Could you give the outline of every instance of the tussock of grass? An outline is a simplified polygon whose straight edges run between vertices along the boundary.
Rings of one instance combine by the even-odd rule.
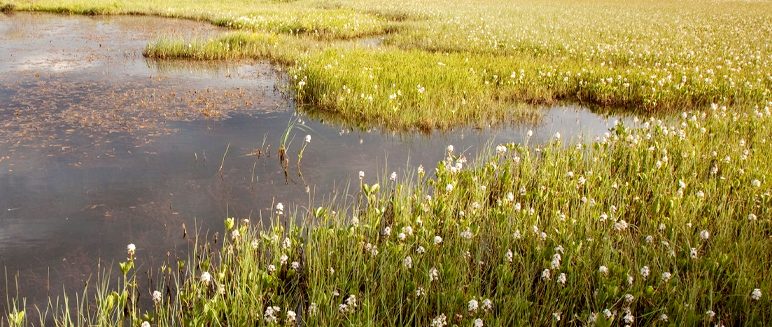
[[[221,241],[196,243],[186,263],[171,262],[151,277],[152,285],[137,284],[131,260],[121,264],[126,276],[115,288],[99,286],[99,294],[80,297],[89,301],[72,312],[51,309],[57,320],[106,325],[147,321],[155,325],[292,325],[301,321],[310,326],[367,325],[389,326],[428,325],[444,316],[449,324],[470,325],[478,318],[487,326],[596,324],[604,327],[623,323],[693,325],[707,324],[756,325],[772,320],[772,283],[768,270],[772,262],[772,196],[770,192],[772,163],[766,156],[772,149],[772,102],[763,108],[729,109],[718,107],[708,112],[690,112],[670,122],[647,120],[639,130],[616,125],[607,136],[590,145],[565,146],[556,141],[542,147],[508,144],[496,147],[496,152],[468,163],[461,153],[450,150],[431,178],[421,170],[396,175],[396,180],[374,184],[367,174],[350,203],[338,200],[316,209],[300,209],[293,214],[278,204],[270,228],[227,219]],[[156,303],[144,309],[136,303],[159,289]],[[7,317],[8,321],[27,311],[19,301]]]
[[[222,60],[233,59],[262,59],[286,65],[294,65],[300,54],[304,53],[319,46],[313,41],[303,40],[291,36],[265,33],[233,32],[226,35],[210,40],[189,41],[177,39],[162,39],[149,44],[143,54],[148,57],[162,59]]]
[[[387,21],[376,16],[361,13],[345,9],[335,9],[325,10],[313,8],[308,9],[284,10],[275,10],[255,12],[242,16],[217,19],[214,24],[236,29],[244,29],[265,32],[298,35],[309,35],[319,39],[333,40],[340,39],[349,39],[359,37],[384,34],[394,29]]]
[[[0,3],[0,12],[5,13],[10,13],[14,11],[15,9],[15,5],[11,4]]]
[[[623,107],[638,113],[673,111],[682,108],[702,107],[719,100],[740,103],[752,103],[764,100],[766,89],[764,84],[733,90],[728,82],[715,85],[706,84],[694,73],[689,73],[683,83],[662,90],[646,73],[639,71],[624,71],[574,60],[554,61],[532,56],[522,57],[458,53],[442,54],[412,50],[384,49],[376,50],[354,49],[335,49],[313,54],[304,58],[293,72],[299,79],[295,81],[300,99],[307,103],[357,120],[368,119],[374,124],[396,129],[416,127],[424,129],[445,128],[482,121],[493,122],[516,118],[510,115],[512,104],[524,102],[542,104],[565,100],[579,101],[602,106]]]

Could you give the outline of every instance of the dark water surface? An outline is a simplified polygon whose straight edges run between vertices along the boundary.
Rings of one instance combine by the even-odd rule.
[[[223,63],[158,62],[145,60],[140,53],[147,43],[160,36],[205,37],[224,32],[214,27],[188,21],[147,17],[89,17],[17,14],[10,16],[0,15],[0,264],[7,272],[9,287],[0,279],[0,311],[5,311],[5,294],[15,295],[14,277],[18,274],[20,293],[39,305],[47,295],[60,295],[63,285],[71,291],[80,290],[85,280],[98,272],[97,262],[110,263],[124,260],[126,243],[137,244],[141,272],[163,261],[168,251],[182,254],[189,244],[182,239],[182,224],[219,232],[226,216],[257,219],[276,202],[301,205],[307,203],[306,183],[317,200],[326,197],[335,189],[341,190],[363,170],[371,183],[380,174],[416,166],[434,167],[450,143],[472,156],[486,143],[523,142],[529,129],[534,131],[530,143],[541,143],[559,131],[564,139],[591,138],[606,132],[617,118],[600,116],[576,107],[545,108],[540,122],[484,130],[464,129],[430,135],[353,131],[348,128],[304,118],[307,131],[296,130],[289,152],[293,159],[288,185],[276,156],[279,141],[295,111],[292,98],[284,94],[287,79],[279,69],[259,62]],[[294,159],[306,133],[313,137],[302,159],[305,184],[294,171]],[[268,154],[260,157],[249,155],[261,147]]]

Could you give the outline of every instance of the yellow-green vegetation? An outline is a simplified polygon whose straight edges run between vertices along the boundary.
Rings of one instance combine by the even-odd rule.
[[[670,112],[703,107],[715,101],[737,105],[754,104],[769,98],[772,85],[771,53],[768,40],[772,38],[772,4],[766,1],[750,2],[717,1],[708,5],[699,1],[646,1],[634,4],[620,1],[541,2],[457,1],[438,0],[425,2],[358,0],[336,1],[156,1],[12,0],[14,9],[87,14],[147,14],[198,19],[244,31],[211,40],[164,40],[150,44],[145,52],[149,57],[208,59],[256,58],[273,60],[292,67],[293,85],[306,108],[338,114],[343,120],[401,129],[445,128],[470,123],[507,121],[521,117],[512,110],[517,102],[550,103],[559,100],[577,101],[641,113]],[[380,47],[355,47],[357,37],[379,36],[385,39]]]
[[[676,325],[760,325],[772,320],[772,278],[768,278],[772,257],[772,195],[771,191],[772,101],[764,107],[743,109],[715,106],[706,112],[688,112],[668,122],[649,119],[633,130],[620,124],[595,143],[566,146],[555,139],[547,145],[501,144],[489,155],[470,162],[450,146],[445,159],[437,165],[432,177],[421,167],[377,182],[365,173],[349,203],[338,201],[311,210],[275,204],[271,227],[228,218],[221,240],[197,241],[187,262],[169,262],[146,282],[133,268],[135,246],[129,245],[129,260],[119,265],[125,277],[117,284],[102,281],[79,298],[74,310],[52,304],[47,314],[57,325],[204,326],[363,326]],[[16,301],[6,319],[14,327],[38,321],[38,313]]]
[[[195,243],[187,262],[168,262],[145,285],[133,266],[135,246],[129,246],[129,259],[120,265],[124,278],[118,283],[101,280],[70,304],[53,304],[39,313],[14,300],[5,319],[12,327],[52,321],[55,325],[230,326],[275,325],[352,326],[683,325],[762,325],[771,320],[772,212],[772,135],[770,47],[772,5],[767,2],[654,2],[588,1],[582,2],[414,1],[174,2],[13,0],[13,10],[124,14],[141,13],[194,18],[241,30],[212,40],[159,40],[147,46],[146,56],[162,58],[219,59],[258,58],[287,65],[297,98],[310,108],[352,122],[402,129],[425,129],[510,120],[524,115],[517,103],[573,100],[647,113],[685,111],[662,121],[647,117],[635,128],[617,125],[595,143],[565,145],[555,139],[547,145],[501,144],[488,155],[468,162],[462,153],[448,146],[446,158],[427,174],[422,167],[376,182],[367,173],[350,199],[293,210],[277,203],[270,227],[233,219],[226,220],[224,239]],[[362,37],[384,36],[383,46],[357,46]]]

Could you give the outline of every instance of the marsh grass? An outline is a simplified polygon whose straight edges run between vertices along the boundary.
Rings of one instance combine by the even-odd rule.
[[[58,325],[84,324],[137,325],[144,320],[159,326],[186,325],[366,325],[393,326],[438,324],[444,316],[448,324],[469,325],[479,318],[487,325],[639,324],[644,325],[758,325],[770,320],[772,284],[768,269],[772,261],[772,198],[769,175],[772,163],[765,155],[772,151],[770,103],[763,107],[729,109],[717,105],[707,112],[687,112],[672,121],[645,120],[639,129],[618,125],[591,144],[563,144],[558,136],[546,145],[503,144],[475,159],[449,147],[445,159],[432,171],[410,168],[392,180],[363,178],[351,197],[333,199],[314,209],[313,203],[290,210],[278,205],[265,226],[230,218],[225,221],[224,235],[196,240],[187,261],[166,263],[145,287],[130,270],[121,282],[80,297],[76,311],[48,310]],[[148,295],[156,289],[163,295],[149,307],[134,306],[130,294]],[[31,310],[15,300],[6,321]]]
[[[770,94],[770,52],[764,44],[772,35],[768,22],[772,17],[772,7],[768,2],[742,3],[719,2],[709,7],[698,1],[664,1],[633,4],[615,1],[585,3],[529,1],[510,6],[494,1],[461,2],[440,0],[428,2],[350,0],[337,2],[282,1],[164,2],[57,0],[16,0],[9,3],[14,9],[81,14],[146,14],[202,20],[241,31],[208,40],[161,39],[148,45],[144,55],[156,58],[184,58],[201,60],[250,58],[268,60],[291,67],[296,78],[293,87],[305,106],[340,115],[345,120],[402,130],[448,128],[480,122],[516,121],[520,116],[511,112],[514,103],[548,104],[557,101],[575,101],[638,113],[678,112],[719,102],[743,106],[765,101]],[[383,46],[372,48],[353,47],[344,42],[377,35],[385,39]],[[398,100],[392,96],[401,90]]]
[[[615,3],[609,4],[608,13],[601,14],[584,7],[534,3],[507,9],[487,2],[483,7],[509,13],[524,20],[524,24],[514,24],[511,17],[497,16],[462,6],[452,11],[436,12],[423,20],[411,20],[386,37],[385,45],[374,48],[344,46],[339,41],[313,42],[307,37],[285,38],[280,41],[243,35],[235,47],[227,37],[182,48],[183,40],[171,44],[159,43],[150,46],[146,54],[152,57],[158,53],[187,58],[204,59],[242,58],[265,59],[291,65],[297,97],[305,107],[340,115],[345,120],[393,129],[444,129],[481,122],[517,121],[523,117],[511,109],[518,103],[551,104],[560,101],[572,101],[639,114],[671,113],[694,108],[703,108],[714,102],[732,103],[740,106],[764,101],[770,93],[768,52],[759,47],[772,31],[761,26],[763,18],[747,16],[756,8],[767,18],[770,11],[762,5],[743,7],[715,20],[706,21],[709,11],[698,9],[689,3],[624,7]],[[665,12],[674,8],[684,9],[683,17]],[[577,17],[567,17],[568,10],[576,10]],[[641,10],[652,15],[639,14],[633,10]],[[550,21],[555,26],[545,26],[543,21]],[[468,16],[446,17],[454,13]]]

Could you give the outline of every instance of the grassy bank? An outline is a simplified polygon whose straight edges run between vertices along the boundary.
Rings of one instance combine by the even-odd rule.
[[[646,120],[638,130],[619,125],[593,144],[565,146],[556,141],[542,147],[508,144],[491,149],[491,155],[467,161],[463,154],[449,148],[446,159],[429,175],[422,167],[376,182],[366,173],[352,201],[331,203],[309,211],[276,205],[273,227],[260,227],[246,221],[226,220],[223,238],[196,243],[188,263],[171,262],[150,278],[151,286],[138,286],[130,260],[122,264],[127,276],[125,281],[105,285],[99,293],[82,296],[78,312],[58,313],[58,324],[138,325],[145,321],[154,326],[199,325],[325,325],[430,326],[591,324],[600,325],[759,325],[772,319],[772,279],[768,273],[772,260],[772,196],[770,189],[772,119],[771,102],[764,107],[727,109],[717,105],[707,112],[688,112],[670,122]],[[36,316],[29,307],[19,325],[29,324]],[[147,310],[136,305],[141,302],[152,303]]]
[[[466,1],[392,2],[357,0],[333,2],[323,1],[225,1],[167,2],[52,0],[14,0],[10,2],[16,10],[88,14],[146,14],[197,19],[241,31],[211,40],[161,40],[148,45],[146,56],[162,58],[219,59],[257,58],[271,60],[292,67],[298,98],[309,108],[337,114],[344,120],[396,129],[447,128],[467,124],[518,120],[517,103],[548,103],[567,100],[643,113],[674,112],[708,106],[712,102],[746,105],[761,102],[769,97],[772,87],[771,55],[767,40],[772,38],[772,6],[767,2],[718,2],[706,7],[702,2],[681,1],[647,2],[632,4],[617,1],[559,2],[530,1],[513,5],[490,1]],[[356,47],[356,40],[372,36],[384,37],[384,43],[377,47]]]

